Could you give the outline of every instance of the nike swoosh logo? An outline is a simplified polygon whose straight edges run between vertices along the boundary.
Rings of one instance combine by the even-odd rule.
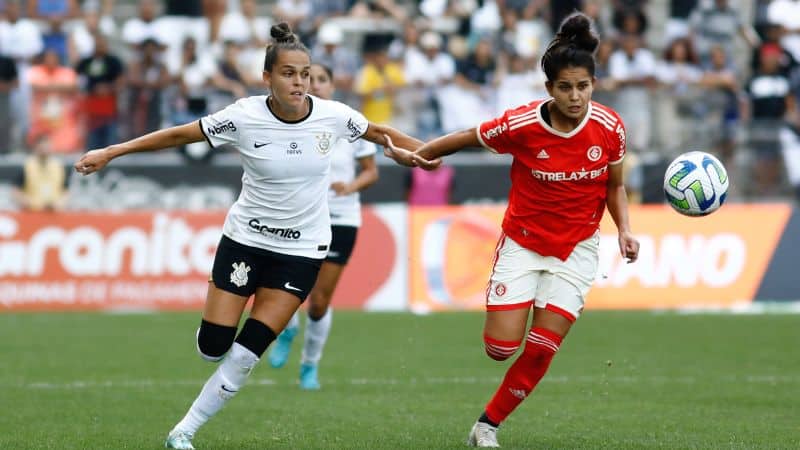
[[[254,142],[254,148],[256,148],[257,149],[270,144],[272,142],[260,143],[262,142]]]
[[[221,389],[225,391],[230,393],[234,393],[238,392],[237,390],[233,390],[227,389],[225,385],[223,384],[221,387]]]
[[[291,285],[289,281],[284,284],[284,288],[289,289],[287,290],[302,291],[302,289],[297,288]]]

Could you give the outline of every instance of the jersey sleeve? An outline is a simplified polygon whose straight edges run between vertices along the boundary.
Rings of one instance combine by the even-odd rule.
[[[354,159],[359,159],[375,155],[377,151],[376,145],[374,143],[364,140],[360,140],[353,143],[354,147]]]
[[[242,118],[241,107],[238,103],[234,103],[219,111],[204,117],[199,120],[199,125],[203,134],[211,147],[215,148],[225,144],[232,144],[237,142],[239,138]]]
[[[337,132],[339,136],[352,143],[361,137],[366,133],[369,123],[363,114],[342,103],[336,102],[338,107],[337,112]]]
[[[512,110],[508,110],[501,116],[482,123],[476,129],[478,139],[481,144],[488,149],[496,153],[511,153],[515,147],[515,129],[510,126],[512,120],[514,125],[524,125],[524,118],[531,113],[525,111],[525,107]],[[520,118],[518,120],[513,118]]]
[[[627,151],[626,129],[622,120],[616,113],[615,115],[618,121],[610,140],[611,146],[609,153],[609,165],[615,165],[621,163]]]

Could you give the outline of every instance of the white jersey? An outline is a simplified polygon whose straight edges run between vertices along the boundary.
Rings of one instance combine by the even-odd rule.
[[[376,154],[376,147],[373,143],[363,140],[350,143],[347,139],[340,139],[336,143],[332,152],[330,179],[331,183],[340,182],[347,184],[351,183],[356,177],[355,163],[359,159]],[[361,223],[360,196],[358,192],[343,196],[338,196],[334,190],[330,188],[328,201],[332,225],[337,225],[359,227]]]
[[[244,170],[240,196],[228,212],[223,229],[225,235],[239,243],[284,254],[321,259],[326,256],[331,238],[330,221],[327,200],[331,155],[335,143],[341,138],[353,143],[366,132],[369,123],[362,114],[341,103],[310,96],[311,110],[304,119],[294,122],[286,122],[276,117],[269,108],[266,96],[254,96],[241,99],[220,111],[200,119],[200,127],[213,148],[228,144],[240,153]]]

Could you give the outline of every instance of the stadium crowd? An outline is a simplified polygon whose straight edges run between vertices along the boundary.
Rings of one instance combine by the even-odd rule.
[[[595,99],[620,111],[629,131],[628,184],[634,200],[644,181],[638,163],[652,157],[666,160],[686,150],[703,149],[717,154],[735,178],[733,197],[760,201],[800,194],[800,90],[800,0],[458,0],[279,0],[261,3],[254,0],[143,0],[136,3],[110,0],[0,0],[0,153],[19,152],[70,154],[101,147],[170,125],[194,121],[246,95],[263,93],[261,73],[270,24],[286,20],[312,50],[313,60],[333,68],[338,99],[360,109],[370,121],[390,124],[422,139],[469,127],[515,105],[546,96],[539,60],[561,19],[577,8],[594,19],[601,37]],[[187,154],[204,155],[206,148],[188,148]]]

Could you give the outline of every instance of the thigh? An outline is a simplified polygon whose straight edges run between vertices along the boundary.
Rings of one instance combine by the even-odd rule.
[[[265,324],[278,335],[283,330],[290,319],[298,309],[302,300],[295,295],[280,289],[264,288],[258,288],[256,291],[252,309],[249,316]]]
[[[209,284],[208,291],[203,313],[203,319],[214,324],[226,326],[238,326],[239,321],[248,299],[248,297],[234,294],[217,288],[213,281],[209,279]]]
[[[508,341],[521,341],[524,337],[526,332],[530,307],[528,307],[506,310],[487,311],[484,326],[484,334],[489,337],[497,340]]]
[[[324,261],[345,265],[347,264],[354,248],[358,230],[358,227],[348,226],[341,226],[335,225],[331,227],[332,234],[332,238],[329,251]]]
[[[544,308],[534,307],[532,328],[543,328],[553,332],[562,337],[566,336],[574,322],[570,320],[561,314]]]
[[[326,260],[322,264],[315,284],[309,296],[309,299],[313,306],[321,308],[327,308],[343,271],[345,266],[340,264],[330,262]]]

